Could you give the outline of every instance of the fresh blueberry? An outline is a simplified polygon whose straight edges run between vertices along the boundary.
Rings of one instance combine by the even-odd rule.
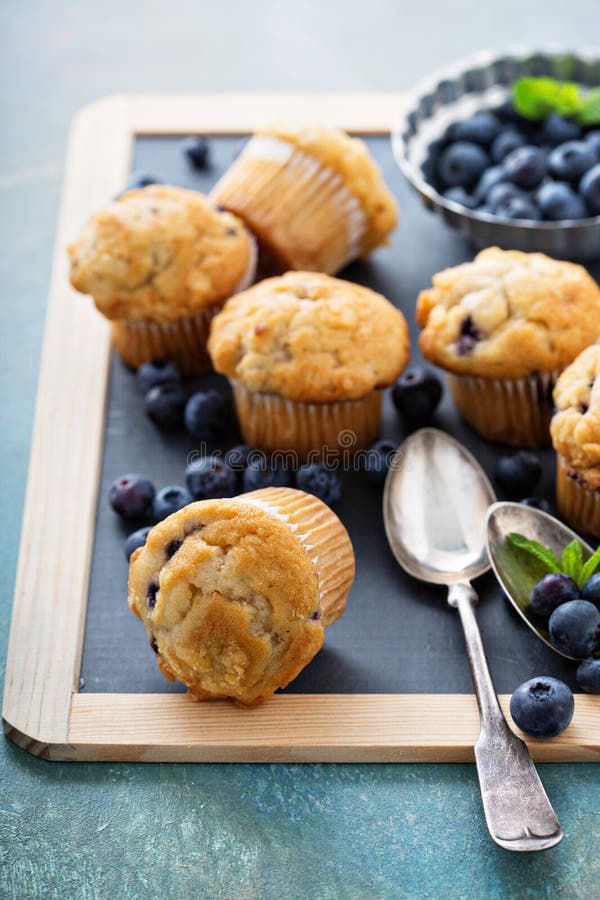
[[[533,497],[524,497],[519,502],[523,505],[528,506],[542,511],[549,514],[552,514],[552,507],[549,501],[545,498]]]
[[[519,198],[527,200],[529,196],[527,193],[510,182],[504,181],[493,185],[488,192],[486,199],[487,204],[493,212],[500,205],[504,204],[510,199],[515,198]]]
[[[124,518],[138,518],[149,512],[155,495],[155,489],[150,479],[146,476],[138,474],[126,474],[114,481],[109,490],[109,501],[114,511]]]
[[[157,385],[167,383],[180,381],[181,376],[178,370],[174,364],[168,360],[164,359],[155,359],[144,363],[137,369],[137,378],[142,390],[146,393]]]
[[[479,202],[475,196],[469,193],[462,186],[454,186],[444,191],[443,195],[446,199],[459,204],[468,209],[475,209],[479,204]]]
[[[188,490],[184,487],[177,485],[171,485],[164,488],[157,493],[154,499],[153,506],[153,515],[156,521],[160,521],[191,503],[194,499]]]
[[[210,153],[209,143],[206,138],[199,136],[189,136],[182,142],[181,149],[193,168],[201,170],[207,168],[209,163]]]
[[[497,164],[502,162],[508,154],[519,147],[524,146],[527,142],[526,137],[514,128],[509,128],[501,131],[494,140],[491,149],[491,155],[493,162]]]
[[[189,399],[185,407],[184,419],[186,428],[192,436],[199,440],[213,441],[223,435],[229,423],[230,415],[230,405],[224,396],[215,390],[195,393]]]
[[[288,487],[291,483],[291,472],[286,468],[280,467],[263,457],[252,455],[242,476],[243,491],[246,492],[268,487]]]
[[[131,191],[144,188],[154,184],[161,184],[163,183],[161,179],[153,175],[144,173],[133,173],[130,178],[125,187],[117,196],[117,198]]]
[[[489,164],[489,158],[483,149],[477,144],[464,141],[458,141],[444,150],[440,157],[438,170],[441,181],[445,187],[460,186],[467,188],[476,183]]]
[[[564,142],[577,140],[581,135],[581,127],[574,120],[565,118],[557,114],[550,114],[544,121],[542,126],[540,135],[543,141],[554,146],[564,143]]]
[[[474,195],[480,202],[486,200],[491,189],[500,183],[507,182],[507,177],[502,165],[496,165],[488,168],[484,171],[474,190]]]
[[[388,471],[397,449],[397,446],[392,442],[388,440],[379,440],[371,445],[371,446],[366,452],[364,463],[364,469],[367,479],[372,483],[378,485],[382,485],[386,478]]]
[[[515,454],[503,456],[498,460],[494,475],[497,484],[508,497],[516,499],[529,494],[534,490],[540,479],[542,472],[542,466],[538,457],[530,451],[519,451]]]
[[[576,676],[579,685],[585,692],[596,694],[600,694],[600,659],[594,658],[589,658],[580,663],[577,669]]]
[[[210,455],[195,460],[187,467],[185,475],[187,486],[192,496],[196,499],[214,499],[233,496],[237,488],[237,481],[235,473],[226,464],[222,457],[215,455]]]
[[[585,135],[584,140],[593,150],[596,154],[597,159],[600,160],[600,129],[595,129],[590,131]]]
[[[542,184],[537,193],[537,202],[544,218],[553,221],[578,219],[587,217],[587,211],[584,201],[573,189],[570,185],[564,182],[553,181]]]
[[[579,595],[579,590],[576,582],[564,573],[549,573],[542,578],[533,588],[530,595],[530,611],[540,618],[548,619],[557,607],[564,603],[577,599]]]
[[[147,414],[158,427],[167,430],[175,430],[183,424],[183,416],[187,398],[181,384],[174,382],[163,383],[159,384],[149,390],[145,398],[145,410]]]
[[[563,682],[550,676],[540,676],[521,684],[512,695],[510,705],[511,716],[518,727],[528,735],[540,738],[552,738],[563,732],[571,722],[574,711],[574,699],[571,689]]]
[[[460,141],[471,142],[482,145],[486,147],[490,145],[501,131],[502,126],[500,121],[492,112],[486,111],[479,111],[469,118],[463,121],[455,123],[451,127],[449,135],[453,141]]]
[[[582,585],[580,593],[582,599],[586,600],[595,604],[600,611],[600,571],[594,574]]]
[[[524,119],[516,109],[510,97],[498,106],[494,108],[494,113],[499,120],[504,123],[517,124],[523,123],[528,124],[527,120]]]
[[[503,163],[508,179],[518,186],[530,190],[540,184],[547,172],[546,155],[540,148],[532,145],[525,145],[514,150],[505,158]]]
[[[226,452],[224,459],[226,465],[234,471],[241,473],[247,466],[249,458],[253,452],[253,448],[245,444],[241,444],[233,447]]]
[[[313,494],[330,506],[338,502],[342,493],[342,477],[339,470],[327,467],[320,463],[309,463],[300,467],[296,474],[296,487],[300,490]]]
[[[597,647],[600,634],[600,613],[594,604],[588,601],[578,599],[564,603],[555,610],[550,617],[549,626],[551,640],[555,647],[569,656],[582,659],[592,655]]]
[[[541,217],[540,212],[534,202],[528,198],[508,197],[504,201],[496,203],[494,207],[494,215],[502,219],[515,220],[520,219],[538,221]]]
[[[548,166],[553,176],[559,180],[577,182],[583,174],[593,167],[596,162],[596,154],[590,145],[582,141],[569,141],[554,148],[548,157]]]
[[[129,561],[134,551],[144,546],[146,542],[148,534],[152,530],[152,526],[148,526],[135,531],[128,536],[125,542],[125,555],[128,561]]]
[[[398,412],[408,420],[421,421],[429,419],[439,404],[442,396],[442,386],[438,377],[430,370],[422,366],[411,366],[404,371],[393,387],[391,392],[392,400]]]
[[[579,185],[579,190],[587,205],[591,213],[594,215],[600,214],[600,162],[585,173]]]

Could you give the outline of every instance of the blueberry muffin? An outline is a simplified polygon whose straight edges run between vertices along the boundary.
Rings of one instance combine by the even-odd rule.
[[[152,358],[169,358],[186,374],[198,373],[211,368],[206,348],[210,320],[226,299],[252,282],[256,266],[256,248],[254,240],[240,220],[231,214],[217,209],[212,202],[197,192],[169,186],[153,185],[142,189],[129,191],[91,216],[75,242],[68,247],[71,264],[71,283],[78,290],[92,295],[97,307],[112,323],[113,343],[126,363],[135,367]]]
[[[381,415],[382,389],[396,379],[409,359],[408,329],[404,317],[384,297],[364,287],[321,274],[306,272],[290,272],[283,276],[268,279],[231,299],[213,321],[208,347],[215,370],[224,374],[232,381],[241,431],[247,443],[266,451],[289,450],[304,458],[309,454],[357,450],[368,446],[378,434]]]
[[[583,267],[567,262],[554,260],[542,254],[488,248],[478,254],[472,262],[442,271],[433,277],[433,287],[420,293],[417,305],[417,320],[422,329],[419,343],[424,357],[447,371],[449,385],[457,408],[465,420],[487,439],[521,447],[541,447],[550,444],[549,427],[552,411],[552,391],[558,375],[583,349],[593,343],[600,334],[600,288]]]
[[[142,619],[162,673],[169,679],[184,682],[194,700],[230,698],[245,706],[255,706],[292,681],[322,647],[325,628],[342,615],[354,575],[354,555],[348,534],[331,509],[315,497],[290,488],[268,488],[230,499],[195,502],[167,518],[151,530],[145,546],[134,553],[130,562],[129,603],[131,610]]]
[[[562,517],[577,530],[586,532],[600,539],[600,346],[596,344],[586,349],[567,367],[558,380],[554,392],[556,411],[551,424],[552,444],[558,455],[556,489],[558,509]]]
[[[385,242],[397,224],[397,211],[394,199],[383,183],[379,169],[370,156],[364,142],[337,129],[312,127],[308,128],[272,127],[256,133],[212,191],[212,196],[219,204],[242,218],[257,237],[271,272],[284,272],[288,269],[311,270],[334,274],[353,259],[366,257],[378,246]]]

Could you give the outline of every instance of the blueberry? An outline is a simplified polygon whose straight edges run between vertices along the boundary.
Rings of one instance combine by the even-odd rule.
[[[548,158],[548,166],[554,177],[560,180],[577,182],[584,173],[593,167],[596,162],[596,154],[590,145],[582,141],[570,141],[560,145],[553,149]]]
[[[459,355],[470,355],[473,351],[476,345],[481,339],[481,334],[474,321],[471,315],[467,315],[460,325],[459,338],[456,345],[457,351]]]
[[[584,199],[591,213],[595,215],[600,214],[600,162],[585,173],[579,185],[579,191]]]
[[[469,193],[462,186],[454,186],[444,191],[443,195],[446,199],[459,204],[469,209],[475,209],[480,204],[476,197]]]
[[[522,117],[515,107],[511,98],[507,98],[504,102],[494,109],[494,113],[499,120],[503,123],[528,126],[532,123]]]
[[[182,426],[184,410],[186,405],[186,395],[181,385],[175,381],[162,384],[159,384],[149,390],[145,398],[145,410],[147,414],[158,427],[168,430],[174,430]]]
[[[300,490],[313,494],[331,507],[340,500],[342,492],[342,475],[337,469],[327,467],[320,463],[309,463],[300,467],[296,474],[296,487]]]
[[[486,111],[479,111],[469,118],[461,122],[454,123],[450,130],[449,136],[455,141],[464,141],[482,145],[486,147],[490,145],[501,131],[502,126],[499,120],[492,112]]]
[[[587,217],[586,207],[583,200],[568,183],[555,181],[546,183],[539,188],[537,195],[537,202],[544,218],[553,221],[578,219]]]
[[[226,464],[223,458],[217,455],[209,455],[193,461],[186,469],[185,477],[187,486],[192,496],[196,499],[213,499],[233,496],[237,488],[237,480],[235,474]]]
[[[594,604],[588,601],[579,599],[570,601],[561,605],[552,613],[549,623],[550,638],[555,647],[569,656],[581,659],[592,655],[597,646],[600,635],[600,613]]]
[[[600,129],[595,129],[590,131],[585,135],[584,139],[585,143],[589,145],[593,150],[596,154],[597,159],[600,160]]]
[[[185,407],[184,419],[186,428],[192,436],[200,440],[210,441],[219,438],[226,431],[230,417],[230,405],[224,396],[215,390],[195,393],[189,399]]]
[[[117,195],[117,199],[127,193],[127,192],[144,188],[154,184],[162,184],[161,179],[153,175],[144,173],[132,173],[132,174],[124,189]]]
[[[504,165],[508,179],[520,187],[528,189],[536,187],[542,180],[547,172],[546,156],[540,148],[530,145],[525,145],[514,150],[504,159]]]
[[[542,126],[540,136],[546,142],[554,146],[558,145],[565,142],[577,140],[581,135],[581,128],[574,120],[565,118],[557,114],[551,114],[545,120]]]
[[[565,730],[572,720],[574,709],[574,697],[569,687],[560,680],[547,676],[540,676],[521,684],[513,693],[510,703],[511,716],[518,727],[527,734],[539,738],[549,738],[557,736]]]
[[[171,485],[164,488],[156,494],[153,504],[153,515],[156,521],[160,521],[183,508],[193,501],[193,497],[186,488],[178,485]]]
[[[129,561],[134,551],[144,546],[146,542],[148,534],[152,530],[152,526],[148,526],[135,531],[128,536],[125,542],[125,554],[128,561]]]
[[[527,198],[513,197],[508,197],[503,201],[496,203],[494,207],[494,215],[502,219],[515,220],[531,220],[536,221],[541,218],[540,212],[534,202]]]
[[[404,371],[393,387],[391,392],[392,400],[399,413],[407,419],[417,421],[426,420],[432,416],[442,397],[442,386],[438,377],[430,370],[421,366],[411,366]]]
[[[491,155],[493,162],[497,164],[502,162],[508,154],[519,147],[524,146],[527,142],[525,136],[515,129],[509,128],[500,132],[494,140],[491,149]]]
[[[181,376],[175,365],[171,362],[165,359],[155,359],[144,363],[137,369],[137,379],[142,389],[146,393],[156,385],[180,381]]]
[[[286,487],[290,485],[292,480],[290,471],[284,467],[280,467],[265,458],[258,455],[250,457],[242,477],[243,491],[246,492],[268,487]]]
[[[539,481],[542,473],[542,466],[538,457],[530,451],[519,451],[515,454],[503,456],[498,460],[494,475],[497,484],[508,497],[516,499],[532,492]]]
[[[138,474],[126,474],[114,481],[109,490],[109,501],[114,511],[124,518],[137,518],[149,512],[155,493],[154,487],[150,479],[146,476]]]
[[[595,604],[600,609],[600,572],[597,572],[590,577],[582,586],[580,593],[582,599],[586,600]]]
[[[489,158],[483,149],[476,144],[463,141],[459,141],[449,146],[441,155],[438,168],[439,176],[445,187],[459,186],[468,187],[476,183],[489,163]]]
[[[578,683],[583,690],[589,693],[600,694],[600,659],[589,658],[580,663],[577,669],[576,676]]]
[[[391,463],[397,449],[396,444],[388,440],[379,440],[371,445],[371,446],[366,452],[364,463],[364,469],[367,479],[372,483],[378,485],[382,485],[386,478]]]
[[[493,212],[498,206],[503,204],[510,199],[515,198],[528,199],[527,193],[510,182],[504,181],[493,185],[487,193],[486,202]]]
[[[557,607],[566,602],[579,598],[579,590],[576,582],[564,573],[549,573],[542,578],[533,588],[530,595],[530,611],[540,618],[548,619]]]
[[[484,171],[475,188],[474,193],[475,197],[481,201],[486,200],[490,191],[494,186],[507,181],[507,177],[503,167],[499,165],[495,165],[488,168]]]
[[[538,509],[548,514],[552,514],[552,507],[549,501],[546,498],[532,497],[521,498],[519,502],[523,505]]]
[[[227,451],[224,458],[226,465],[234,471],[241,473],[246,467],[251,454],[253,453],[253,448],[245,444],[241,444],[233,447]]]
[[[208,167],[210,154],[209,144],[206,138],[199,136],[189,136],[182,142],[181,149],[194,169],[204,169]]]

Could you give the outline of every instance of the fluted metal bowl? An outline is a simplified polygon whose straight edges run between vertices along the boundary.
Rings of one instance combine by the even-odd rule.
[[[496,245],[502,248],[544,252],[554,257],[577,260],[600,258],[600,215],[584,219],[553,222],[501,219],[487,212],[467,209],[461,205],[442,196],[428,180],[423,169],[433,142],[441,138],[449,124],[466,118],[479,110],[498,106],[509,98],[512,84],[521,76],[548,76],[563,80],[571,80],[590,87],[600,86],[600,50],[586,49],[576,53],[562,50],[534,51],[517,47],[502,54],[483,51],[427,78],[408,97],[400,120],[392,133],[392,146],[396,161],[427,207],[441,215],[446,223],[461,230],[476,247]]]

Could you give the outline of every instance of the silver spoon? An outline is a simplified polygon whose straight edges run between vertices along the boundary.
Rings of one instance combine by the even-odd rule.
[[[529,599],[532,588],[548,571],[528,555],[511,548],[507,541],[510,532],[517,532],[550,548],[560,557],[565,547],[575,539],[582,545],[584,561],[593,554],[592,549],[574,532],[554,517],[538,509],[511,502],[497,502],[489,508],[487,516],[487,549],[493,570],[500,584],[513,606],[536,635],[556,653],[568,659],[576,659],[560,651],[552,643],[546,626],[528,615]]]
[[[489,569],[485,540],[486,510],[495,499],[494,492],[484,472],[474,458],[463,446],[443,432],[429,427],[412,434],[398,450],[386,479],[383,501],[383,514],[387,538],[396,559],[409,574],[423,581],[448,586],[448,604],[458,610],[463,627],[467,651],[481,718],[481,732],[474,749],[485,816],[492,839],[505,849],[518,852],[542,850],[554,846],[562,839],[563,833],[524,742],[510,730],[500,708],[488,666],[474,611],[478,598],[469,581]]]

